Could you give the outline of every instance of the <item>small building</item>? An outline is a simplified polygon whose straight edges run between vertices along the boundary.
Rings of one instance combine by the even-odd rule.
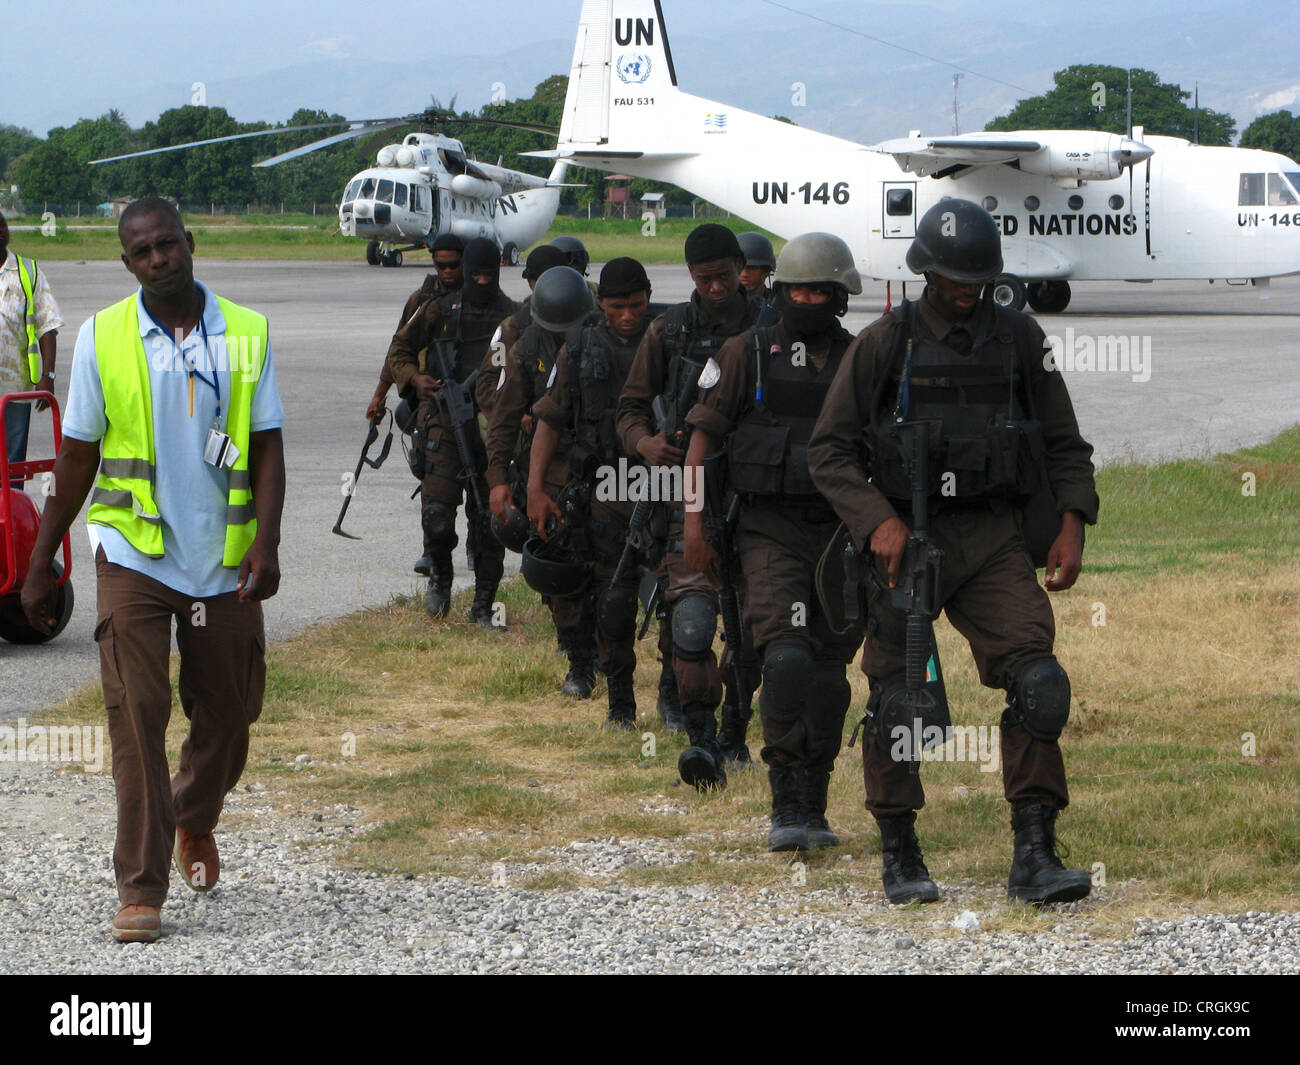
[[[641,196],[642,212],[642,218],[648,212],[658,219],[666,218],[665,194],[657,192],[647,192]]]

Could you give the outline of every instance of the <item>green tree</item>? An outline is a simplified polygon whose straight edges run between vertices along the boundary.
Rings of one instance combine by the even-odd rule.
[[[0,177],[7,177],[10,164],[17,158],[35,149],[41,144],[41,140],[29,130],[9,124],[0,124]]]
[[[1103,65],[1073,65],[1052,75],[1056,86],[1044,95],[1019,101],[1009,113],[986,124],[986,131],[1003,131],[1026,129],[1093,129],[1115,133],[1126,133],[1126,94],[1129,72],[1122,68]],[[1132,71],[1132,121],[1150,133],[1193,139],[1197,123],[1197,113],[1186,103],[1193,95],[1176,84],[1162,82],[1156,73],[1135,67]],[[1203,107],[1199,113],[1199,142],[1208,145],[1229,145],[1236,131],[1232,116]]]
[[[130,189],[136,164],[129,162],[90,166],[89,160],[131,152],[139,148],[139,139],[120,112],[114,109],[96,119],[81,119],[70,128],[57,127],[49,131],[47,139],[13,164],[13,175],[25,204],[50,203],[69,206],[75,203],[95,204]]]
[[[1294,116],[1286,109],[1256,118],[1243,132],[1240,141],[1240,147],[1261,149],[1282,154],[1293,160],[1300,160],[1300,115]]]
[[[257,198],[252,163],[265,156],[258,154],[263,147],[254,140],[241,140],[143,157],[136,195],[151,194],[176,197],[186,207],[197,207],[211,203],[234,205],[247,203]],[[264,122],[242,126],[222,108],[188,105],[163,112],[156,122],[147,122],[141,131],[146,147],[160,147],[268,128]]]

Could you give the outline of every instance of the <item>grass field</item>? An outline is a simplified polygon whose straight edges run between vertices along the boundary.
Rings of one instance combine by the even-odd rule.
[[[432,622],[416,601],[398,601],[324,625],[271,649],[266,709],[255,730],[246,781],[265,787],[281,812],[302,815],[343,802],[360,808],[368,827],[341,856],[350,865],[391,873],[431,872],[487,880],[497,862],[512,870],[511,883],[536,890],[572,887],[610,878],[629,884],[714,884],[788,892],[792,907],[843,906],[842,891],[880,894],[878,836],[864,809],[858,749],[843,751],[833,778],[829,816],[844,846],[803,858],[805,885],[792,878],[790,857],[765,852],[769,792],[763,772],[736,772],[727,791],[703,796],[676,781],[681,738],[660,732],[653,710],[658,667],[651,638],[639,645],[637,734],[604,731],[604,686],[589,703],[558,695],[564,669],[545,610],[517,580],[502,587],[509,631],[491,634],[463,621],[468,599],[458,599],[450,621]],[[1098,477],[1103,519],[1090,533],[1083,577],[1075,588],[1054,597],[1060,657],[1072,676],[1074,709],[1063,738],[1073,800],[1058,826],[1074,864],[1105,883],[1069,916],[1104,935],[1125,933],[1137,916],[1295,908],[1300,884],[1300,439],[1299,426],[1264,446],[1204,461],[1104,469]],[[974,761],[945,761],[922,769],[929,801],[917,824],[930,869],[941,885],[973,884],[993,912],[986,929],[1050,929],[1063,915],[1001,904],[1012,843],[1000,776]],[[940,642],[956,724],[996,725],[1002,695],[979,687],[965,644],[941,621]],[[656,840],[665,859],[604,874],[581,872],[558,858],[570,844],[600,836]],[[50,719],[93,723],[103,712],[97,686],[49,712]],[[855,666],[847,734],[866,701],[865,681]],[[175,760],[185,720],[177,712],[168,740]]]
[[[217,259],[266,259],[364,261],[365,241],[341,236],[334,215],[286,214],[231,216],[186,215],[186,224],[195,233],[197,257]],[[656,222],[656,236],[644,236],[640,220],[583,219],[558,216],[546,239],[565,233],[580,237],[595,261],[602,262],[620,255],[632,255],[646,264],[681,263],[685,237],[697,223],[689,219],[667,219]],[[58,232],[48,237],[36,232],[14,232],[11,237],[13,248],[38,259],[82,261],[115,260],[121,253],[114,220],[83,218],[59,218]],[[40,217],[10,217],[10,225],[41,225]],[[719,220],[740,232],[754,228],[750,224],[734,218]],[[424,253],[406,252],[407,263],[428,261]],[[68,229],[67,225],[94,227]],[[774,239],[778,252],[783,243]]]

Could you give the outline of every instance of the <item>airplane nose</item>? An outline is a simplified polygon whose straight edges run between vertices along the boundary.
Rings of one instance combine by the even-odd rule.
[[[1113,154],[1114,158],[1121,168],[1128,166],[1134,166],[1150,158],[1154,153],[1154,149],[1142,143],[1129,138],[1124,138]]]

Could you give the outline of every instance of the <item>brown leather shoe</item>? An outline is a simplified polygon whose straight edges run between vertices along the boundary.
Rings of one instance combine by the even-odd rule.
[[[124,905],[119,910],[114,919],[112,926],[114,938],[120,942],[154,942],[161,937],[161,923],[160,908],[146,905]]]
[[[175,865],[187,885],[196,892],[207,892],[217,883],[219,872],[219,860],[217,848],[211,832],[197,835],[178,827],[174,852]]]

